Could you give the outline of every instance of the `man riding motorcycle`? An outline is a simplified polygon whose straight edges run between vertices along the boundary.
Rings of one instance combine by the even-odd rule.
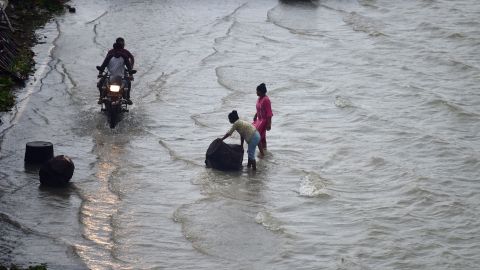
[[[121,44],[120,45],[123,52],[127,57],[127,58],[131,65],[132,69],[134,68],[134,58],[132,54],[126,49],[125,48],[125,41],[122,37],[118,37],[115,43]],[[113,53],[114,49],[112,49],[108,52],[110,53]]]
[[[102,74],[106,66],[111,78],[119,77],[122,78],[126,86],[125,97],[128,105],[134,104],[130,99],[130,82],[133,78],[131,73],[132,71],[132,66],[128,56],[123,48],[121,44],[117,42],[113,44],[113,49],[108,52],[107,55],[102,64],[98,69],[100,74]],[[102,86],[105,84],[103,76],[97,84],[100,91],[100,96],[98,104],[102,104],[104,98],[106,93],[103,91]],[[128,76],[125,76],[125,66],[128,72]]]

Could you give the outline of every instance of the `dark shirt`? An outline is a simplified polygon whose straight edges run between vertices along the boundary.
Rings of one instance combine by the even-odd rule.
[[[132,67],[130,61],[128,60],[128,56],[124,53],[124,49],[111,49],[107,54],[107,55],[102,64],[100,67],[100,69],[102,72],[109,63],[112,57],[121,57],[124,59],[124,63],[127,68],[128,72],[132,70]]]
[[[134,58],[132,54],[126,49],[122,48],[123,49],[118,49],[118,50],[122,51],[120,52],[126,56],[126,59],[128,59],[131,66],[133,69],[134,63]],[[114,53],[117,49],[112,49],[107,53],[107,56]]]

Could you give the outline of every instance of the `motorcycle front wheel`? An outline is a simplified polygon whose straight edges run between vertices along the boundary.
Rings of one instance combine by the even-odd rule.
[[[109,124],[110,128],[114,129],[118,121],[118,116],[119,112],[118,107],[117,105],[113,105],[113,107],[110,103],[108,110],[109,120]]]

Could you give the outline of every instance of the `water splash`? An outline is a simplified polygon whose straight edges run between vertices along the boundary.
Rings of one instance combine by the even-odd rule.
[[[335,95],[335,99],[334,103],[336,107],[342,108],[353,107],[353,103],[348,99],[345,97],[344,97],[337,95],[336,97]]]
[[[280,222],[273,217],[272,217],[270,213],[262,211],[257,214],[255,218],[255,222],[262,225],[264,227],[268,230],[275,232],[283,232],[284,230],[281,226]]]
[[[307,175],[303,177],[299,187],[298,192],[300,196],[309,197],[316,197],[325,195],[329,195],[327,193],[326,184],[323,182],[321,177],[317,176],[309,175]]]

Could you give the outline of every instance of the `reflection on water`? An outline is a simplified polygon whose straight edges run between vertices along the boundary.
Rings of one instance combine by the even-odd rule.
[[[83,200],[81,210],[80,221],[83,226],[83,237],[92,242],[92,244],[75,246],[78,253],[82,258],[88,258],[86,264],[93,268],[98,267],[98,261],[104,262],[102,267],[109,267],[118,268],[119,266],[114,257],[114,218],[118,211],[119,197],[114,188],[116,175],[122,166],[122,162],[121,158],[124,154],[124,149],[126,142],[124,139],[117,139],[117,136],[111,134],[106,136],[97,131],[94,140],[97,146],[93,148],[97,154],[97,160],[93,166],[94,174],[94,183],[86,190],[82,190],[81,196]]]

